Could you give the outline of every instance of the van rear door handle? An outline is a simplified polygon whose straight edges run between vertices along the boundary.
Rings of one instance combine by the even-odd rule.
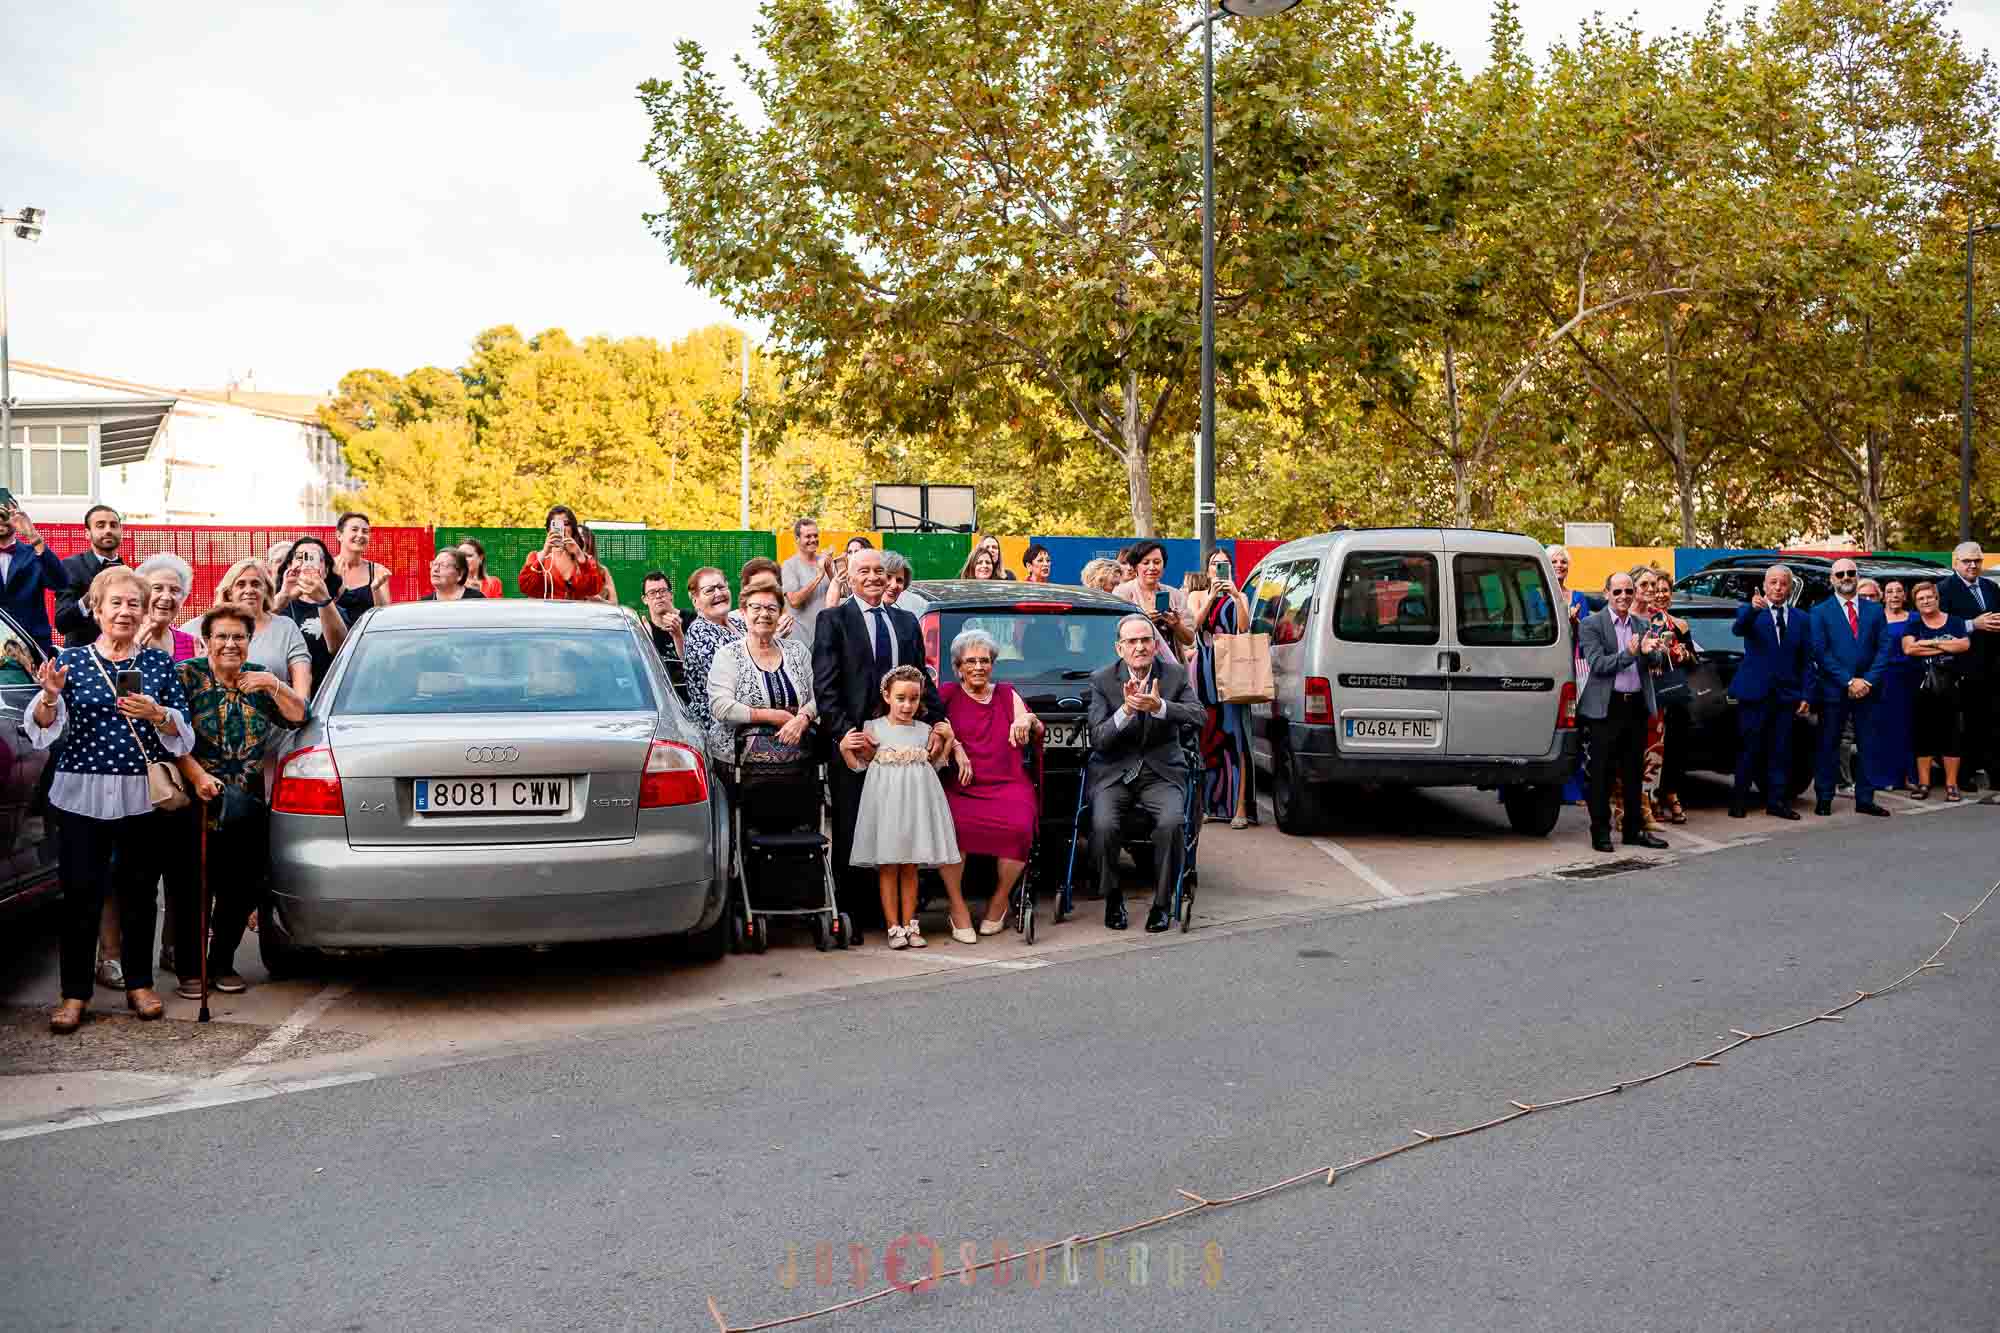
[[[1449,673],[1457,672],[1462,669],[1460,654],[1454,651],[1442,651],[1438,654],[1437,663],[1440,670]]]

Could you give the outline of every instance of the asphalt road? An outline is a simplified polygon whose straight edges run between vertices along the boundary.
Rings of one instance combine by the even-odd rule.
[[[1032,970],[958,972],[731,1011],[706,1022],[572,1042],[317,1091],[0,1143],[5,1328],[707,1328],[710,1294],[737,1326],[853,1296],[851,1245],[864,1246],[872,1288],[897,1237],[924,1234],[946,1251],[1090,1232],[1167,1211],[1188,1191],[1225,1194],[1439,1131],[1660,1069],[1750,1030],[1798,1019],[1907,971],[2000,872],[2000,810],[1982,807],[1740,848],[1593,881],[1533,880],[1444,902],[1179,939],[1157,949],[1077,956]],[[1078,1255],[1073,1286],[1060,1265],[892,1299],[805,1328],[1992,1329],[2000,1296],[2000,896],[1931,972],[1889,997],[1646,1088],[1544,1115],[1107,1245]],[[824,1241],[833,1271],[816,1286],[815,1247]]]

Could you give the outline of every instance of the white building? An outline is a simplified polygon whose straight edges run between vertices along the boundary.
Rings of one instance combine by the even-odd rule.
[[[0,475],[31,515],[42,522],[77,522],[92,503],[112,504],[132,524],[297,526],[331,523],[335,493],[351,486],[341,449],[313,412],[322,398],[231,390],[217,392],[167,389],[16,360],[12,366],[13,439]]]

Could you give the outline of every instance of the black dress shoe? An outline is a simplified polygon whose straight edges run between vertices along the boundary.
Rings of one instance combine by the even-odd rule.
[[[1612,853],[1615,849],[1609,835],[1592,835],[1591,844],[1593,850],[1602,853]]]
[[[1627,834],[1623,839],[1625,846],[1636,846],[1655,850],[1668,848],[1669,844],[1666,840],[1650,833],[1642,831],[1635,834]]]
[[[1112,930],[1124,930],[1128,928],[1129,922],[1128,914],[1121,901],[1116,898],[1107,898],[1104,923],[1106,928]]]
[[[1160,933],[1169,930],[1171,918],[1167,910],[1155,907],[1149,910],[1144,928],[1147,933]]]
[[[1857,804],[1856,809],[1857,813],[1870,816],[1889,817],[1891,812],[1877,804],[1872,802],[1864,804]]]
[[[1740,802],[1733,802],[1728,809],[1728,817],[1735,819],[1742,819],[1747,818],[1747,808]]]
[[[1803,817],[1795,810],[1786,806],[1773,806],[1767,808],[1766,812],[1769,816],[1792,821],[1799,821]]]
[[[1817,801],[1814,810],[1814,815],[1823,817],[1832,815],[1832,801],[1823,799]]]

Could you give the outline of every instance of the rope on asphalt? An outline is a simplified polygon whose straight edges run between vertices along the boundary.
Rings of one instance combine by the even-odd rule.
[[[1077,1234],[985,1261],[930,1273],[912,1282],[890,1285],[832,1305],[794,1315],[743,1325],[729,1325],[713,1296],[708,1297],[708,1310],[720,1333],[754,1333],[794,1325],[942,1283],[946,1279],[960,1277],[1056,1251],[1080,1247],[1167,1224],[1196,1213],[1250,1202],[1317,1178],[1331,1187],[1340,1176],[1422,1147],[1491,1130],[1533,1114],[1579,1105],[1645,1085],[1691,1069],[1720,1066],[1720,1058],[1750,1043],[1774,1037],[1820,1022],[1841,1021],[1844,1013],[1870,999],[1886,995],[1928,971],[1942,966],[1939,960],[1962,929],[2000,889],[1998,881],[1962,916],[1941,913],[1952,927],[1942,942],[1925,960],[1892,983],[1874,990],[1857,990],[1845,1002],[1806,1018],[1761,1032],[1730,1028],[1732,1042],[1657,1072],[1622,1081],[1602,1089],[1543,1102],[1509,1101],[1512,1111],[1482,1122],[1436,1133],[1413,1128],[1411,1141],[1347,1162],[1321,1165],[1249,1191],[1213,1199],[1182,1189],[1174,1191],[1188,1201],[1187,1205],[1131,1224],[1088,1235]]]

